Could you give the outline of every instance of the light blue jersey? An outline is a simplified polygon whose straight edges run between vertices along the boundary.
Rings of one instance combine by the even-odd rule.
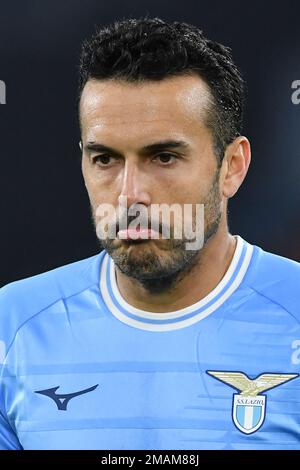
[[[237,245],[230,266],[220,283],[203,299],[191,306],[169,313],[151,313],[132,307],[121,297],[116,283],[114,263],[106,251],[84,260],[70,264],[36,276],[9,284],[0,290],[0,354],[2,373],[0,387],[0,449],[280,449],[300,449],[300,286],[300,263],[267,252],[237,236]]]

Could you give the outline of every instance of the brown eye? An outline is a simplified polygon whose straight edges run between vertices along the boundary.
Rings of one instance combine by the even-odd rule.
[[[161,153],[154,158],[159,159],[159,162],[163,164],[169,164],[174,162],[173,158],[174,159],[176,159],[176,156],[172,154],[168,153]]]
[[[104,155],[99,155],[97,156],[93,159],[95,163],[105,166],[111,163],[111,156],[106,154],[102,154]]]

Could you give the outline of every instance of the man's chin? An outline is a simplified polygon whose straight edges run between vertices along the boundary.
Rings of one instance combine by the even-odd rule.
[[[197,252],[186,251],[183,243],[175,240],[146,240],[137,242],[114,239],[115,240],[107,240],[103,243],[103,247],[109,254],[120,271],[124,274],[139,281],[146,289],[156,291],[163,288],[156,283],[165,282],[167,287],[175,283],[180,273],[186,271],[189,267],[195,263]]]

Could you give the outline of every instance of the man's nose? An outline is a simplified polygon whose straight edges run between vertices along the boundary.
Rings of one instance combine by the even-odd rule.
[[[146,206],[149,206],[151,202],[150,195],[147,186],[147,176],[143,170],[139,166],[137,162],[132,162],[126,161],[122,178],[122,187],[121,192],[119,196],[119,201],[122,205],[124,201],[124,197],[126,197],[127,205],[128,209],[132,205],[138,204],[142,204]]]

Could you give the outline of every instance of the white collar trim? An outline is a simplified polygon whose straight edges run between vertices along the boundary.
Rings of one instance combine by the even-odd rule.
[[[130,305],[121,295],[117,286],[114,261],[106,252],[103,258],[101,267],[100,284],[100,290],[104,301],[110,312],[121,321],[136,328],[152,331],[165,331],[177,329],[192,325],[206,317],[222,305],[227,299],[239,286],[246,272],[250,262],[253,250],[253,245],[249,244],[238,235],[235,235],[237,243],[233,257],[229,266],[224,276],[214,289],[207,295],[196,303],[176,311],[163,313],[163,312],[156,313],[142,310]]]

